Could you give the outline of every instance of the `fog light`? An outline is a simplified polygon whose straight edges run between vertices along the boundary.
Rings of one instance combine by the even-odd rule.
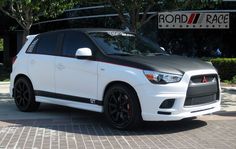
[[[163,101],[159,108],[166,109],[172,108],[174,104],[175,100],[176,99],[167,99]]]

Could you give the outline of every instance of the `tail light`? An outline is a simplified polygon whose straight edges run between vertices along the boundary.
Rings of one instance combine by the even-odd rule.
[[[12,66],[14,64],[17,58],[17,56],[14,56],[12,59]]]

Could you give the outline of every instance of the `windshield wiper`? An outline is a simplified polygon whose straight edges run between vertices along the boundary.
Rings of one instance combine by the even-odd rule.
[[[156,55],[154,56],[163,55],[170,55],[166,53],[150,53],[147,55]]]
[[[133,54],[125,53],[110,53],[112,54],[108,54],[106,55],[111,55],[124,56],[131,56]]]

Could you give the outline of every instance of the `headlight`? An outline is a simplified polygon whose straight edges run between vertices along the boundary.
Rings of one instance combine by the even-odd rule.
[[[152,71],[148,71],[144,70],[144,73],[147,79],[151,82],[155,84],[162,84],[173,83],[178,82],[182,79],[182,75],[173,74],[165,73],[158,72]]]

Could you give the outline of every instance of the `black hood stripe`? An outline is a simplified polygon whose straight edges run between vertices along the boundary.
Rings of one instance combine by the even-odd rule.
[[[149,56],[112,56],[104,55],[96,58],[96,61],[112,64],[135,68],[137,69],[154,71],[170,73],[175,74],[183,75],[185,72],[190,71],[196,70],[211,69],[215,69],[213,66],[205,62],[198,59],[190,58],[181,56],[173,55],[169,55]]]

